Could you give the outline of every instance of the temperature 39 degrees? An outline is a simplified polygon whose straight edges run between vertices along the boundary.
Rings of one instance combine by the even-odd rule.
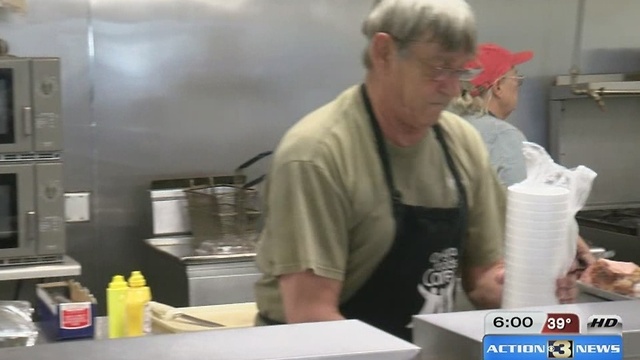
[[[546,334],[555,333],[572,333],[576,334],[580,333],[580,324],[578,315],[570,313],[548,313],[545,325],[542,332]]]

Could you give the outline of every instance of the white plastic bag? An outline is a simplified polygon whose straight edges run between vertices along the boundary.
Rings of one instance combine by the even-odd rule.
[[[597,174],[589,168],[581,165],[572,169],[568,169],[560,165],[556,164],[544,148],[537,144],[530,142],[523,142],[523,153],[526,160],[527,172],[527,178],[521,183],[524,185],[549,185],[562,187],[568,189],[570,193],[569,210],[569,226],[567,233],[566,260],[562,263],[558,265],[558,277],[562,277],[566,275],[570,269],[575,258],[577,250],[578,226],[575,216],[577,212],[583,208],[590,194],[593,182]]]
[[[38,332],[37,328],[33,322],[31,317],[33,310],[29,303],[18,301],[0,301],[0,348],[26,346],[34,346],[38,336]]]

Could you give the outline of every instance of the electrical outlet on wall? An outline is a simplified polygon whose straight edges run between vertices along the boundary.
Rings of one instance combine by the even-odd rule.
[[[65,218],[66,222],[85,222],[90,221],[90,192],[78,192],[76,193],[65,193]]]

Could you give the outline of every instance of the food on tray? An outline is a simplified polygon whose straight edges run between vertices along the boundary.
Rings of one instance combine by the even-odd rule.
[[[584,271],[580,278],[582,282],[589,284],[606,291],[611,291],[623,295],[640,297],[640,268],[637,264],[630,262],[623,262],[604,259],[599,259]]]

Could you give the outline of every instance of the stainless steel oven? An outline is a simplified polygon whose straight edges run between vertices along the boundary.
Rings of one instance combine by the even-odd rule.
[[[0,57],[0,266],[57,262],[61,261],[66,250],[66,235],[64,219],[64,194],[63,185],[61,104],[60,87],[60,64],[58,58],[26,58],[7,55]]]
[[[64,200],[62,163],[56,160],[42,160],[36,161],[29,161],[21,162],[17,161],[0,163],[0,265],[10,265],[36,263],[45,263],[61,261],[66,249],[65,245]]]
[[[591,244],[615,252],[614,260],[634,262],[640,264],[640,192],[638,186],[640,182],[640,148],[638,144],[640,104],[639,97],[627,95],[607,96],[603,98],[606,108],[603,112],[596,101],[586,95],[575,95],[567,83],[568,76],[555,79],[560,84],[551,88],[549,153],[561,164],[568,167],[583,165],[590,167],[598,174],[594,181],[592,190],[586,205],[576,216],[580,229],[580,234]],[[628,78],[627,74],[582,75],[584,81],[610,82]]]
[[[0,153],[14,153],[58,151],[62,149],[62,137],[60,89],[60,66],[58,58],[25,58],[9,56],[0,56]]]
[[[608,250],[613,250],[615,259],[619,261],[629,261],[640,264],[640,207],[633,208],[617,207],[612,209],[583,210],[579,212],[576,217],[581,231],[581,235],[593,243]]]

